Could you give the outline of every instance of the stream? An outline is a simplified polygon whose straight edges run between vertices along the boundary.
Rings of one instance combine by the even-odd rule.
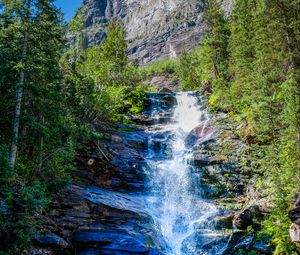
[[[75,197],[72,201],[72,215],[82,215],[83,219],[72,219],[64,216],[71,213],[68,209],[61,212],[60,224],[67,225],[72,231],[72,242],[78,255],[137,255],[141,254],[156,255],[221,255],[226,248],[230,236],[224,232],[225,227],[216,227],[216,219],[225,213],[213,203],[207,195],[216,193],[212,187],[216,181],[211,184],[203,181],[203,171],[214,172],[224,171],[224,165],[213,158],[203,148],[197,166],[195,162],[195,148],[204,145],[212,146],[217,140],[217,130],[210,125],[211,117],[205,107],[200,94],[196,92],[172,93],[150,93],[143,114],[131,130],[125,125],[110,131],[111,138],[103,142],[107,155],[111,154],[109,162],[101,158],[102,152],[96,148],[88,147],[87,151],[81,151],[81,156],[78,167],[81,176],[91,181],[96,185],[73,185],[69,191]],[[87,210],[88,214],[82,214],[82,210]],[[68,223],[72,220],[72,226]],[[75,230],[73,221],[76,225]]]
[[[218,213],[217,207],[213,204],[201,197],[201,192],[197,184],[199,176],[196,175],[191,162],[193,150],[187,143],[187,139],[192,130],[201,125],[200,137],[203,141],[209,138],[214,133],[204,134],[206,126],[210,119],[210,116],[196,93],[187,92],[175,94],[176,102],[174,109],[170,109],[161,98],[161,95],[155,94],[150,95],[151,103],[151,115],[153,119],[158,120],[149,128],[150,138],[148,144],[148,150],[146,159],[149,166],[148,175],[149,180],[148,185],[150,195],[147,200],[147,204],[151,215],[155,222],[155,226],[162,235],[167,244],[167,255],[208,254],[213,255],[222,253],[223,243],[219,245],[209,245],[218,239],[218,234],[213,227],[213,219]],[[170,119],[165,123],[161,124],[160,117],[169,115]]]

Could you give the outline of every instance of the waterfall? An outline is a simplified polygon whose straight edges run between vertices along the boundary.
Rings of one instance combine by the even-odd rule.
[[[157,229],[162,235],[166,242],[168,255],[172,255],[219,254],[221,247],[213,247],[205,248],[203,243],[210,243],[214,240],[216,235],[211,222],[213,217],[217,214],[218,210],[216,206],[202,198],[197,190],[200,188],[195,179],[197,176],[193,175],[193,167],[190,163],[192,155],[192,149],[186,144],[186,140],[191,131],[195,128],[201,125],[203,131],[209,120],[209,115],[196,93],[189,92],[175,94],[176,102],[173,108],[166,104],[172,97],[166,98],[162,95],[156,94],[151,95],[152,106],[151,111],[152,119],[155,119],[154,125],[147,131],[151,134],[149,141],[149,147],[146,158],[147,162],[150,167],[148,171],[149,187],[148,207],[153,218]],[[165,116],[170,116],[168,120],[164,120]]]

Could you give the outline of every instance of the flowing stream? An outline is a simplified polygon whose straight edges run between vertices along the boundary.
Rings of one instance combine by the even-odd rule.
[[[92,186],[82,187],[74,185],[72,191],[94,204],[100,205],[100,218],[93,223],[76,231],[73,238],[76,242],[93,245],[94,246],[80,254],[84,255],[113,254],[186,255],[221,255],[226,248],[229,239],[222,227],[217,224],[217,217],[222,216],[224,211],[204,197],[207,183],[200,176],[208,169],[213,171],[218,170],[217,166],[198,162],[197,167],[193,165],[194,152],[199,152],[200,147],[195,149],[195,145],[209,144],[216,138],[215,129],[210,126],[210,116],[205,108],[200,95],[194,92],[167,94],[160,93],[149,95],[150,99],[145,107],[145,116],[147,113],[147,127],[133,132],[122,132],[117,133],[121,139],[115,138],[117,142],[109,142],[108,147],[115,149],[113,161],[118,167],[115,173],[115,178],[121,175],[116,189],[108,189]]]
[[[148,175],[149,179],[148,185],[150,194],[147,203],[157,229],[162,235],[167,245],[167,255],[210,255],[221,254],[222,246],[215,241],[219,238],[218,234],[214,229],[212,221],[218,212],[217,207],[200,196],[199,175],[196,174],[191,163],[192,152],[192,148],[188,146],[186,141],[191,131],[200,125],[203,130],[211,118],[196,93],[189,92],[175,94],[173,98],[175,106],[171,107],[168,102],[172,101],[172,97],[166,95],[167,98],[162,98],[162,95],[156,94],[150,95],[151,103],[151,115],[155,122],[148,131],[151,135],[148,143],[147,162],[150,167]],[[200,139],[207,139],[207,135],[200,134]]]

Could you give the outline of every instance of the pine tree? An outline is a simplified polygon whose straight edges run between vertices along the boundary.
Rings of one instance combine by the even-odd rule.
[[[212,94],[210,97],[210,105],[216,108],[221,105],[225,106],[225,101],[228,77],[228,62],[229,58],[228,49],[228,43],[230,32],[227,20],[226,21],[224,12],[219,1],[215,0],[210,0],[205,2],[204,10],[205,10],[203,18],[207,27],[203,40],[197,53],[199,57],[199,68],[198,72],[201,78],[201,84],[209,84],[212,89]]]
[[[19,76],[17,89],[16,94],[15,112],[14,116],[13,125],[13,137],[11,145],[10,162],[13,169],[15,166],[18,148],[19,131],[20,127],[21,110],[21,106],[23,94],[23,88],[25,81],[25,76],[27,60],[27,54],[29,35],[30,24],[31,20],[32,4],[31,0],[26,1],[13,3],[12,4],[3,2],[5,8],[3,18],[7,15],[13,15],[15,11],[16,13],[21,12],[20,19],[21,20],[20,25],[23,29],[23,38],[20,51],[21,53],[21,57],[19,63]],[[20,7],[21,11],[18,9]]]
[[[210,0],[205,3],[205,7],[204,20],[207,26],[206,34],[204,37],[202,46],[205,50],[203,51],[208,54],[210,69],[213,79],[226,78],[227,74],[228,50],[228,41],[230,33],[227,21],[225,19],[225,15],[223,10],[220,5],[219,1],[214,0]]]
[[[230,18],[230,25],[231,35],[229,41],[229,49],[230,57],[229,70],[231,78],[230,91],[230,100],[238,112],[249,115],[249,108],[252,101],[251,97],[253,84],[253,66],[255,59],[254,39],[256,31],[257,10],[259,7],[259,1],[255,0],[237,0],[235,3],[233,12]]]

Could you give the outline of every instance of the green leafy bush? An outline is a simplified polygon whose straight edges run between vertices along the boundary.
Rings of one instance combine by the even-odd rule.
[[[148,78],[152,78],[153,76],[157,76],[165,74],[174,74],[176,73],[178,61],[175,59],[168,59],[166,60],[162,60],[156,61],[150,64],[145,67],[142,67],[140,71],[141,71],[142,77],[146,79]]]

